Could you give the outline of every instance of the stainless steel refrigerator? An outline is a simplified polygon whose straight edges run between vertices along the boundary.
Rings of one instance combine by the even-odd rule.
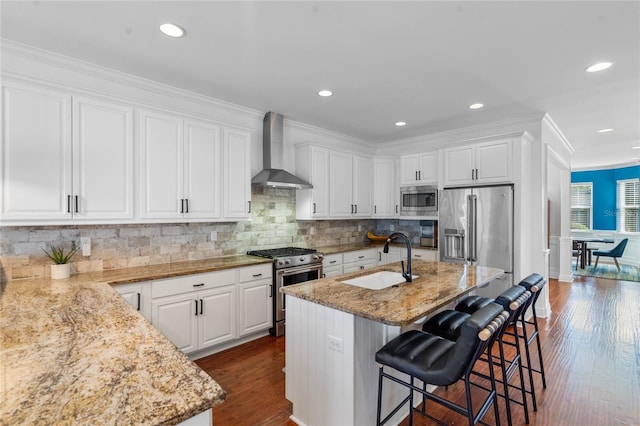
[[[439,227],[440,261],[462,263],[474,265],[495,267],[505,270],[505,276],[477,292],[483,296],[494,297],[513,284],[514,245],[513,241],[514,235],[513,224],[514,206],[513,185],[445,189],[441,191],[439,206]]]

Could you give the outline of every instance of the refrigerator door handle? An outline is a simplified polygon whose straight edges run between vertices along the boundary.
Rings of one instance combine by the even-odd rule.
[[[478,195],[469,195],[468,205],[469,211],[469,260],[472,262],[478,262],[478,241],[476,233],[478,228]]]
[[[466,249],[467,255],[466,260],[470,262],[470,261],[474,260],[472,258],[473,241],[475,236],[473,225],[473,220],[472,199],[472,195],[467,195],[467,228],[468,232],[467,239],[467,251]]]

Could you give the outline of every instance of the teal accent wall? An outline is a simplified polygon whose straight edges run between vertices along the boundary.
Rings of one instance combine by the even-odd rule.
[[[591,182],[593,185],[593,230],[616,230],[616,199],[617,181],[627,179],[640,178],[640,166],[634,166],[625,168],[572,172],[571,175],[571,183],[580,183]]]

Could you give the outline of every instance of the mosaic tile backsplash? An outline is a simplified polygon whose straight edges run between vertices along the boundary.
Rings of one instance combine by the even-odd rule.
[[[70,247],[74,242],[79,245],[81,237],[91,237],[91,256],[86,257],[79,253],[74,256],[71,269],[77,273],[200,259],[231,255],[242,254],[251,249],[263,249],[290,246],[317,247],[366,241],[367,230],[374,230],[378,234],[389,233],[390,229],[407,233],[416,241],[421,230],[415,221],[383,220],[366,219],[355,220],[295,221],[295,189],[252,188],[252,217],[250,221],[234,222],[173,224],[148,224],[4,227],[0,228],[0,281],[31,277],[44,277],[50,275],[50,261],[41,250],[52,244],[60,244]]]

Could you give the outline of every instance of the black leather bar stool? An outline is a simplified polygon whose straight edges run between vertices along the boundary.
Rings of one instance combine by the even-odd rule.
[[[532,295],[518,319],[521,327],[521,333],[517,333],[524,343],[525,354],[527,363],[525,367],[528,371],[530,389],[530,393],[532,397],[532,404],[535,412],[537,409],[537,405],[533,375],[534,372],[540,374],[543,386],[546,390],[546,380],[538,326],[537,317],[535,306],[542,289],[546,285],[546,281],[540,274],[534,273],[522,280],[519,285],[530,291]],[[535,368],[532,364],[531,355],[529,347],[534,341],[536,342],[539,365],[539,368]],[[531,320],[526,320],[526,313],[530,306],[532,310],[532,316]],[[533,331],[529,336],[529,330],[527,326],[533,327]],[[513,335],[513,332],[506,331],[509,335]]]
[[[458,340],[454,341],[416,330],[408,331],[393,339],[376,353],[375,358],[380,367],[377,412],[377,425],[382,425],[395,415],[408,401],[409,405],[409,424],[412,425],[414,411],[443,424],[427,413],[424,402],[421,410],[413,408],[413,392],[419,392],[426,399],[440,404],[467,417],[470,426],[480,422],[493,403],[496,424],[499,424],[499,411],[497,407],[495,379],[490,373],[490,388],[486,397],[477,411],[473,410],[470,385],[475,385],[469,379],[476,361],[495,338],[498,330],[503,328],[508,315],[500,305],[494,303],[486,306],[467,318],[460,327]],[[386,378],[409,388],[409,395],[381,421],[381,412],[383,381]],[[453,384],[462,378],[465,382],[466,407],[460,405],[427,391],[427,385],[446,386]],[[405,381],[383,371],[385,366],[406,374],[410,376],[410,381]],[[414,384],[416,378],[423,382],[422,389]],[[493,372],[493,364],[488,371]]]
[[[501,379],[495,379],[502,384],[504,393],[499,395],[504,397],[508,424],[512,425],[511,402],[515,403],[523,407],[526,423],[529,423],[528,410],[523,370],[519,348],[516,346],[515,355],[509,356],[505,353],[503,337],[508,327],[516,322],[530,299],[531,293],[520,286],[513,286],[502,293],[495,299],[495,303],[501,304],[509,316],[503,328],[497,332],[497,336],[499,355],[494,361],[501,369]],[[428,319],[423,326],[422,330],[450,340],[455,340],[459,334],[461,325],[471,314],[454,310],[445,310]],[[474,296],[464,299],[470,303],[464,304],[467,308],[471,306],[486,305],[492,303],[491,299]],[[516,388],[520,394],[520,400],[512,398],[509,393],[509,387]],[[509,383],[517,370],[519,374],[519,386]],[[489,361],[493,359],[491,344],[487,351],[487,357],[482,359]],[[482,373],[474,372],[477,376],[488,378]]]

